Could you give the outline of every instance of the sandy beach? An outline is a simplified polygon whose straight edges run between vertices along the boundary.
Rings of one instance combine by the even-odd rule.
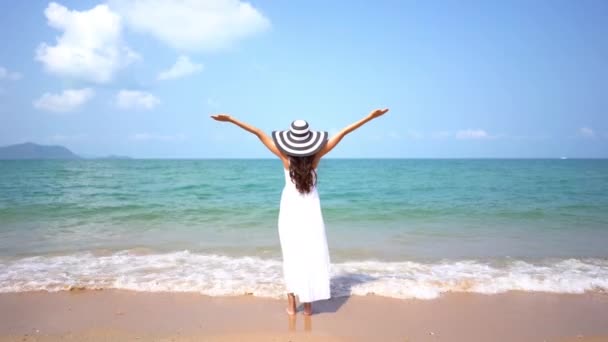
[[[57,292],[32,292],[0,294],[0,341],[245,341],[489,341],[608,341],[608,298],[607,294],[591,293],[576,295],[513,292],[495,295],[463,294],[448,294],[433,300],[399,300],[370,295],[336,298],[316,304],[314,316],[308,318],[299,313],[291,320],[284,312],[284,301],[250,296],[228,297],[211,297],[193,293],[152,293],[117,290],[76,290]]]

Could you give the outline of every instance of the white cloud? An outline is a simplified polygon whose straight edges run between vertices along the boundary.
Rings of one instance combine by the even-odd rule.
[[[95,93],[91,88],[84,88],[82,89],[71,89],[65,90],[60,94],[44,93],[39,99],[34,101],[34,108],[56,112],[68,112],[76,109],[92,99]]]
[[[176,62],[172,67],[167,70],[161,72],[158,76],[158,80],[167,80],[174,79],[186,76],[192,74],[200,72],[204,69],[202,64],[192,63],[188,56],[179,56]]]
[[[578,135],[585,138],[595,138],[596,136],[594,130],[588,127],[580,127],[578,131]]]
[[[152,109],[157,106],[161,102],[158,98],[151,94],[146,92],[141,91],[129,90],[120,90],[116,97],[116,104],[119,108],[124,109],[137,109],[148,110]]]
[[[55,74],[98,83],[105,83],[111,81],[116,71],[140,57],[122,42],[121,33],[122,26],[120,16],[110,10],[107,5],[102,4],[86,11],[71,10],[52,1],[44,11],[48,25],[63,32],[56,40],[56,45],[40,44],[36,51],[36,59],[42,63],[47,71]]]
[[[186,140],[187,137],[181,133],[173,135],[161,135],[146,133],[137,133],[130,136],[130,140],[138,141],[143,142],[153,141],[170,142],[180,142]]]
[[[14,81],[19,80],[22,78],[22,74],[17,72],[10,71],[3,67],[0,67],[0,80],[5,80],[3,79]]]
[[[177,49],[193,51],[202,50],[215,50],[227,47],[236,41],[266,30],[270,25],[269,20],[249,3],[236,0],[183,0],[179,1],[169,0],[110,0],[109,3],[112,9],[116,11],[124,17],[127,25],[136,31],[151,34],[160,40]]]
[[[457,140],[458,139],[464,140],[471,139],[485,139],[493,137],[489,135],[485,130],[479,129],[468,129],[466,130],[461,130],[457,131],[455,136]]]

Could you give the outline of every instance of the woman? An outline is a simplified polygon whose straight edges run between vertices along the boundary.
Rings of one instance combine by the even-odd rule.
[[[312,315],[312,301],[330,299],[329,268],[329,255],[318,193],[316,188],[317,176],[316,170],[320,159],[328,153],[341,141],[343,137],[371,120],[386,113],[389,109],[376,109],[364,118],[348,126],[328,140],[327,132],[310,130],[307,122],[303,120],[294,120],[289,130],[272,132],[272,139],[259,129],[225,114],[212,115],[212,118],[218,121],[230,122],[257,136],[270,151],[280,158],[283,164],[286,183],[281,198],[278,225],[283,261],[284,278],[288,294],[288,306],[286,310],[288,315],[296,315],[296,294],[300,302],[304,303],[304,315]]]

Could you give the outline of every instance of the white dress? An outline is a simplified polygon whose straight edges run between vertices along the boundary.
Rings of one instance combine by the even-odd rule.
[[[285,283],[288,293],[293,293],[299,297],[300,302],[310,302],[330,298],[330,262],[324,222],[321,210],[319,196],[315,185],[309,194],[300,194],[291,180],[288,170],[284,169],[285,179],[285,186],[282,192],[278,224],[278,228],[283,259],[283,267]]]

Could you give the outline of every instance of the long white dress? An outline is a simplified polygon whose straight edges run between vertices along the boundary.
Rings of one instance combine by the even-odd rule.
[[[330,298],[330,262],[325,227],[321,209],[319,196],[315,185],[309,194],[300,194],[291,180],[288,170],[284,169],[285,179],[285,186],[282,192],[278,222],[278,228],[283,259],[283,267],[285,283],[288,293],[293,293],[299,297],[300,302],[310,302]]]

